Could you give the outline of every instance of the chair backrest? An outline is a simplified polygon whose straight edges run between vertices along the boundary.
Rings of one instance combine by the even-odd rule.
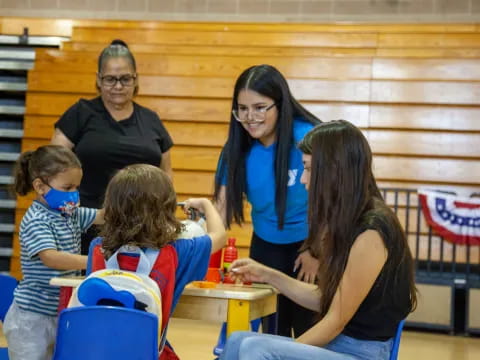
[[[0,360],[9,360],[8,351],[8,349],[6,348],[0,348]]]
[[[8,275],[4,275],[0,274],[0,290],[1,288],[0,297],[0,321],[4,321],[5,316],[13,300],[14,289],[16,288],[18,281],[13,277]]]
[[[88,306],[66,309],[60,312],[54,356],[53,360],[154,360],[158,360],[158,320],[156,316],[150,313],[132,309],[107,306]]]
[[[403,329],[405,321],[406,320],[402,320],[398,325],[396,333],[393,344],[391,353],[390,358],[389,360],[397,360],[399,349],[400,342],[401,340],[401,336]]]

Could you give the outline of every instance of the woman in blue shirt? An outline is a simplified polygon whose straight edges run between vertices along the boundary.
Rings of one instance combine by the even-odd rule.
[[[241,224],[246,221],[243,210],[245,196],[252,208],[251,214],[253,229],[250,252],[250,257],[261,263],[308,282],[314,282],[318,264],[308,251],[302,251],[302,245],[308,234],[307,217],[307,192],[299,180],[302,172],[302,156],[296,145],[310,129],[321,121],[296,101],[290,92],[286,79],[277,69],[269,65],[252,66],[244,71],[237,80],[234,90],[228,139],[222,151],[217,170],[214,199],[228,227],[234,222]],[[312,325],[314,318],[314,313],[297,305],[285,297],[279,296],[277,334],[287,336],[300,335]],[[264,321],[263,328],[265,332],[274,333],[274,324]]]

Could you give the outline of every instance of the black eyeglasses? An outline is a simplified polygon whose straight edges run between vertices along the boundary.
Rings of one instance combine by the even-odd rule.
[[[112,87],[116,86],[117,82],[120,82],[121,85],[125,87],[130,87],[134,85],[136,79],[136,75],[127,74],[119,77],[118,77],[111,75],[100,76],[101,84],[104,86],[108,87]]]

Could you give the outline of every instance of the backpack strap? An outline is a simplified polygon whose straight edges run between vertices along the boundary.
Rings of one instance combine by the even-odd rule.
[[[169,318],[164,328],[162,333],[160,342],[159,347],[159,353],[160,355],[163,351],[166,343],[166,336],[169,323]]]
[[[137,273],[149,276],[150,273],[154,265],[160,251],[159,250],[149,249],[143,250],[137,246],[123,245],[106,261],[106,269],[120,269],[117,256],[121,253],[138,254],[139,256],[139,260],[136,271]]]
[[[171,315],[171,307],[173,303],[176,279],[176,272],[178,265],[178,257],[177,252],[174,246],[168,243],[162,250],[156,261],[152,272],[154,280],[156,275],[161,274],[160,280],[164,283],[161,287],[162,293],[162,312],[163,316],[162,318],[163,324],[161,337],[159,343],[159,351],[161,355],[159,359],[164,360],[170,359],[168,360],[178,359],[178,358],[173,351],[167,344],[167,334],[168,326]]]

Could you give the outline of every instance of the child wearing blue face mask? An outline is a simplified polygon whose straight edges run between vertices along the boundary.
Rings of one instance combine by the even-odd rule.
[[[22,154],[16,163],[15,174],[15,191],[20,195],[25,195],[33,190],[36,194],[36,198],[23,217],[20,226],[21,259],[23,278],[15,290],[14,301],[7,313],[3,327],[8,344],[9,356],[11,360],[42,360],[51,359],[52,355],[51,350],[55,340],[57,324],[57,309],[59,301],[59,288],[50,286],[48,281],[53,277],[79,275],[79,270],[86,268],[87,257],[80,255],[81,233],[85,231],[93,224],[103,224],[103,210],[79,207],[79,197],[77,189],[82,179],[81,163],[72,151],[62,146],[49,145],[40,147],[35,151],[28,151]]]

